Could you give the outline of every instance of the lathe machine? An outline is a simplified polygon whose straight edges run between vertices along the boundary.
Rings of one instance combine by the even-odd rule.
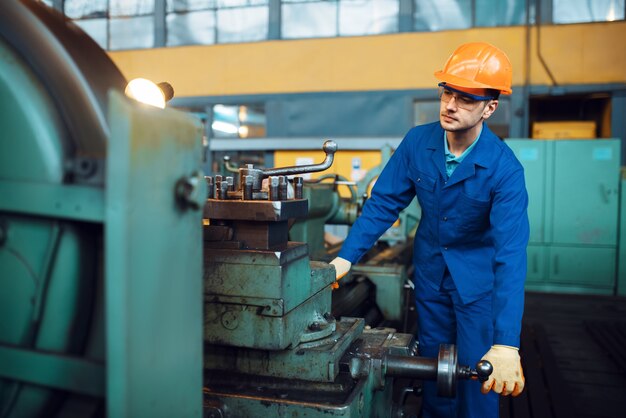
[[[396,377],[437,380],[441,394],[453,396],[457,379],[488,376],[489,364],[479,364],[478,371],[457,364],[454,346],[443,346],[437,359],[416,357],[412,336],[385,329],[366,330],[360,318],[333,318],[330,309],[334,271],[327,263],[309,261],[307,245],[287,241],[290,220],[307,214],[296,176],[293,198],[288,194],[286,176],[320,169],[331,164],[335,146],[327,142],[325,163],[313,167],[264,169],[240,168],[240,182],[212,177],[209,188],[202,172],[202,123],[174,109],[157,109],[135,102],[123,94],[127,82],[106,54],[76,26],[38,1],[6,1],[0,14],[0,241],[0,417],[124,417],[389,416],[397,410],[390,397]]]
[[[438,359],[416,357],[416,347],[412,336],[388,328],[364,329],[364,320],[360,318],[334,318],[331,313],[332,284],[335,280],[334,268],[323,262],[310,261],[307,244],[288,241],[289,221],[307,216],[308,202],[303,198],[303,178],[296,175],[324,170],[330,167],[337,145],[328,140],[323,148],[327,156],[322,164],[258,170],[251,165],[239,169],[238,182],[232,177],[208,177],[209,199],[204,207],[205,273],[205,399],[218,417],[234,410],[251,417],[263,410],[273,416],[306,416],[377,417],[398,416],[401,407],[392,403],[392,390],[395,376],[436,380],[441,396],[454,396],[457,378],[484,378],[489,375],[489,364],[480,364],[478,372],[457,364],[455,346],[442,346]],[[293,199],[289,192],[289,177],[293,175]]]

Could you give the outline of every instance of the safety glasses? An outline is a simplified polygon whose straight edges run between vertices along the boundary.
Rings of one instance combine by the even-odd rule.
[[[449,86],[444,82],[438,84],[439,89],[438,93],[441,100],[445,103],[449,103],[454,97],[457,107],[467,110],[475,110],[481,102],[496,99],[491,96],[484,96],[476,95],[460,91]]]

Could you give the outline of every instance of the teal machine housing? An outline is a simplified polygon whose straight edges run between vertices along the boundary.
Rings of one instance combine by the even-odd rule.
[[[528,271],[526,285],[527,290],[601,294],[615,294],[618,263],[618,251],[623,251],[623,245],[618,246],[619,233],[620,187],[620,139],[565,140],[541,140],[511,139],[506,142],[513,150],[524,167],[529,199],[530,240],[528,247]]]
[[[200,417],[202,413],[202,261],[201,208],[206,188],[201,173],[202,125],[181,111],[154,109],[130,100],[122,93],[127,82],[107,56],[85,33],[39,2],[10,2],[4,3],[0,19],[0,203],[0,417]]]
[[[622,168],[620,186],[621,193],[620,194],[621,198],[620,203],[620,221],[618,255],[618,273],[617,294],[621,296],[626,296],[626,168]]]

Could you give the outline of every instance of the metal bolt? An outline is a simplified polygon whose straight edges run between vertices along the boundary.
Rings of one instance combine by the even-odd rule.
[[[97,163],[92,159],[84,157],[78,157],[73,161],[69,162],[68,165],[71,171],[77,176],[84,179],[92,177],[97,171]]]
[[[279,200],[288,200],[287,183],[288,181],[286,176],[279,176],[278,181],[279,179]]]
[[[214,178],[214,192],[213,194],[214,198],[219,199],[220,199],[221,187],[221,185],[223,177],[220,175],[216,175]]]
[[[222,182],[218,185],[220,186],[219,190],[218,199],[225,200],[227,199],[227,193],[229,186],[227,182]]]
[[[253,178],[254,177],[246,175],[248,176],[244,176],[244,184],[242,198],[244,200],[253,200]]]
[[[294,184],[294,189],[295,199],[302,199],[303,197],[303,178],[299,176],[296,177],[295,176],[293,180]]]
[[[314,322],[310,324],[308,328],[312,331],[317,331],[321,330],[322,327],[320,323],[318,322]]]
[[[212,199],[214,197],[213,178],[209,176],[206,176],[204,177],[207,184],[207,189],[208,193],[207,197],[208,199]]]
[[[275,201],[279,200],[279,181],[278,177],[274,176],[270,176],[269,178],[270,186],[269,190],[269,194],[268,196],[270,201]]]

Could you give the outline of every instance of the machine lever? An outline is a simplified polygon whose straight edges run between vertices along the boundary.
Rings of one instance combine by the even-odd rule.
[[[334,155],[337,150],[337,144],[331,140],[326,140],[323,145],[323,151],[325,152],[326,156],[323,162],[319,164],[300,166],[292,166],[262,170],[264,177],[273,176],[302,174],[323,171],[329,168],[332,164],[334,160]]]
[[[468,366],[462,366],[459,371],[459,377],[467,379],[479,380],[477,381],[481,382],[486,382],[493,371],[493,366],[489,361],[485,360],[481,360],[476,364],[476,368],[472,369]]]
[[[226,155],[223,158],[224,167],[226,170],[226,171],[234,173],[238,173],[239,171],[238,167],[231,163],[231,159],[230,156]]]
[[[263,179],[269,177],[284,176],[317,172],[328,169],[332,164],[334,160],[334,155],[337,150],[337,144],[331,140],[326,140],[323,145],[323,150],[326,155],[324,160],[321,164],[317,164],[302,166],[292,166],[267,169],[256,169],[250,164],[245,167],[239,168],[239,177],[241,180],[245,176],[252,176],[253,180],[253,190],[257,191],[261,189]]]

